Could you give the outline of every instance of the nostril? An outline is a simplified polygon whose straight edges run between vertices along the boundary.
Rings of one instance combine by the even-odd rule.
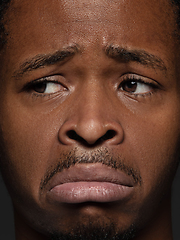
[[[82,141],[83,138],[78,135],[74,130],[71,130],[67,132],[67,135],[70,139],[75,140],[81,141],[80,140]]]
[[[76,131],[72,130],[68,131],[67,134],[68,138],[69,138],[76,141],[80,142],[82,144],[86,145],[87,143],[83,138],[76,133]]]
[[[97,144],[101,144],[101,143],[110,139],[113,139],[116,135],[116,131],[112,130],[108,130],[104,135],[95,141],[93,141],[95,142],[90,144],[92,145]],[[79,142],[80,143],[84,145],[89,145],[88,141],[85,141],[87,140],[77,134],[76,131],[72,130],[68,131],[67,134],[68,138]]]
[[[109,130],[105,133],[107,134],[105,134],[98,140],[100,141],[104,141],[114,138],[116,135],[116,131],[112,130]]]

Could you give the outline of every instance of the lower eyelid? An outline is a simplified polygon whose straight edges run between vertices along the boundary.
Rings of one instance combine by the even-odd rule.
[[[46,101],[48,100],[52,100],[57,98],[58,96],[58,98],[61,102],[63,98],[64,100],[64,97],[66,97],[70,94],[66,91],[60,91],[58,92],[53,93],[45,94],[47,93],[42,93],[32,92],[30,95],[32,99],[37,100],[39,99],[41,102],[41,98],[44,103],[45,99]],[[65,92],[65,94],[63,93]]]

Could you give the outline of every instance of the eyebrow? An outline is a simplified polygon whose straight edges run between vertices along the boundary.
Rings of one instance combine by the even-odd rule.
[[[124,48],[117,46],[110,45],[105,48],[105,54],[109,57],[114,59],[119,62],[123,62],[125,63],[132,62],[136,62],[141,64],[147,67],[150,67],[155,69],[159,69],[163,71],[166,71],[167,69],[165,64],[163,60],[157,56],[154,55],[147,52],[143,50],[128,50],[125,48]]]
[[[39,54],[35,56],[32,58],[28,59],[23,63],[20,66],[18,70],[14,72],[13,77],[18,78],[22,76],[26,73],[47,66],[65,62],[67,60],[77,54],[81,52],[81,49],[78,44],[74,44],[74,45],[66,47],[51,54]],[[105,53],[108,57],[120,62],[128,63],[129,62],[136,62],[146,66],[149,67],[156,69],[157,68],[163,71],[166,71],[167,69],[162,59],[158,57],[143,50],[129,50],[125,48],[123,48],[119,46],[114,46],[111,44],[104,49]]]
[[[16,78],[20,77],[26,73],[37,69],[42,68],[46,66],[53,65],[58,63],[62,63],[66,61],[68,59],[72,57],[76,54],[80,52],[80,49],[78,45],[76,44],[72,46],[68,46],[67,48],[63,48],[62,50],[59,50],[51,54],[39,54],[35,56],[32,58],[28,59],[23,63],[22,63],[17,71],[15,71],[14,76]]]

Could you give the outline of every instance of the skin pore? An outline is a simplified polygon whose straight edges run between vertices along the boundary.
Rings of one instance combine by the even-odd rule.
[[[96,0],[92,1],[84,0],[47,0],[39,1],[13,0],[5,15],[5,26],[8,33],[7,42],[0,55],[1,59],[0,118],[0,137],[1,171],[13,202],[17,240],[75,239],[80,240],[92,239],[153,240],[172,240],[170,200],[171,196],[171,185],[178,165],[179,155],[180,128],[179,56],[179,42],[174,36],[176,26],[173,8],[166,0],[139,0],[135,1],[127,0],[118,1]],[[71,181],[89,182],[92,194],[82,193],[83,185],[70,193],[64,188],[58,196],[51,191],[58,184],[71,183]],[[121,197],[108,189],[108,184],[113,182],[115,190],[119,177],[127,189],[127,196]],[[105,182],[105,188],[101,184],[94,187],[93,183]],[[125,190],[119,192],[124,195]],[[102,192],[102,197],[98,192]]]

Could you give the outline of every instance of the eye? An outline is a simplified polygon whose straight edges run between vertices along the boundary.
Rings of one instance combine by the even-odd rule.
[[[41,80],[37,80],[29,83],[27,87],[27,90],[33,92],[35,92],[39,94],[53,94],[57,92],[67,90],[67,88],[63,86],[60,82],[56,81],[51,81],[48,79],[39,79]]]
[[[33,87],[32,88],[35,92],[40,93],[48,94],[55,93],[63,89],[65,87],[62,87],[59,83],[49,82],[38,82],[40,83],[33,84]]]
[[[124,83],[123,83],[121,87],[122,90],[130,93],[139,94],[143,94],[151,91],[152,89],[152,87],[151,87],[145,83],[142,82],[128,81]]]
[[[153,83],[145,80],[143,78],[132,76],[131,76],[124,78],[124,79],[120,85],[120,89],[125,92],[137,95],[145,94],[149,93],[153,91],[153,89],[157,88],[156,84]]]

